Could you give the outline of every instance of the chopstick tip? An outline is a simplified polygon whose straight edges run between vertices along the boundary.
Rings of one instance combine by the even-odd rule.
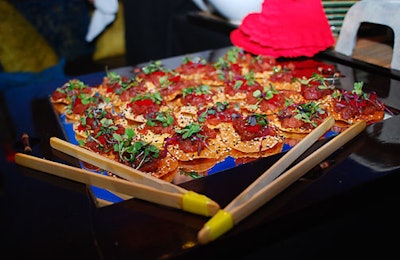
[[[225,210],[220,210],[207,222],[206,222],[202,229],[199,231],[198,235],[198,239],[199,243],[204,244],[208,243],[216,239],[231,229],[234,225],[234,219],[232,215],[232,214]]]
[[[210,216],[214,216],[220,209],[220,208],[219,204],[214,201],[210,200],[209,200],[207,204],[207,210],[208,214],[206,215]]]
[[[182,208],[186,211],[207,216],[212,216],[216,214],[220,208],[219,204],[204,195],[191,191],[189,191],[183,195],[182,200]]]
[[[210,231],[205,225],[199,232],[198,235],[198,242],[201,244],[206,244],[212,241],[213,239],[211,238]]]

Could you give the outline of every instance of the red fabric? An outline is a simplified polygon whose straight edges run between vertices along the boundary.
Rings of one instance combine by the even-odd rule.
[[[240,47],[249,52],[256,54],[268,55],[274,57],[294,57],[305,56],[310,57],[334,45],[334,38],[324,11],[321,0],[265,0],[262,5],[261,13],[253,13],[245,17],[238,29],[234,30],[230,36],[233,45]]]

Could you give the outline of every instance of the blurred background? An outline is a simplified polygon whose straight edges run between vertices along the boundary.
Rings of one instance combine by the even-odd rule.
[[[32,81],[53,79],[59,77],[74,76],[116,68],[187,53],[230,46],[229,33],[239,25],[230,22],[221,11],[210,5],[211,0],[205,2],[197,0],[152,0],[140,1],[118,0],[118,9],[114,21],[110,24],[91,43],[85,40],[91,18],[95,9],[93,0],[0,0],[0,86],[19,84],[28,84]],[[348,9],[355,1],[322,1],[334,35],[338,35],[345,15]],[[360,36],[366,35],[390,50],[393,45],[393,34],[388,28],[364,26],[360,30]]]

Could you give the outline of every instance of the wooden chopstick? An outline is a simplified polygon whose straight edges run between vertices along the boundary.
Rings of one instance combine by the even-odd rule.
[[[198,194],[192,191],[187,191],[184,193],[172,192],[158,189],[151,186],[145,185],[122,179],[96,173],[83,169],[44,159],[21,153],[17,153],[15,156],[15,162],[20,165],[47,173],[57,176],[106,189],[158,204],[175,208],[181,209],[185,211],[206,216],[213,216],[219,209],[219,205],[215,202],[203,195]]]
[[[321,124],[305,137],[297,144],[293,147],[267,170],[260,176],[239,195],[235,199],[233,202],[228,205],[229,209],[236,206],[235,205],[244,203],[263,187],[267,185],[277,177],[285,170],[302,154],[314,143],[333,126],[335,122],[334,118],[330,116]]]
[[[60,139],[53,137],[50,141],[52,147],[68,154],[81,160],[111,172],[125,179],[122,179],[106,176],[83,169],[62,164],[18,153],[15,157],[16,163],[27,167],[65,178],[106,189],[112,191],[163,205],[181,209],[188,212],[206,216],[213,216],[220,208],[217,203],[204,195],[191,191],[185,189],[168,182],[149,176],[144,173],[85,149],[69,143]]]
[[[240,194],[229,204],[225,208],[218,211],[203,227],[198,234],[198,238],[199,242],[204,244],[216,239],[229,230],[270,200],[294,182],[343,145],[356,136],[366,128],[366,121],[359,121],[344,131],[327,143],[303,160],[291,168],[275,179],[269,184],[262,186],[258,185],[259,178]],[[289,155],[289,152],[276,163],[283,164],[283,160],[287,159],[287,157],[292,156],[297,158],[301,155],[294,152]],[[273,165],[273,171],[284,168],[279,166]],[[263,174],[269,174],[269,169]],[[288,158],[293,161],[296,158]],[[302,143],[304,139],[299,143],[297,145]]]
[[[162,191],[151,187],[125,180],[92,172],[84,169],[71,166],[21,153],[17,153],[15,156],[15,162],[20,165],[54,175],[60,177],[83,183],[85,184],[97,186],[97,187],[115,191],[142,199],[168,206],[176,208],[180,208],[180,195],[182,194]]]
[[[185,193],[188,191],[178,186],[162,180],[152,176],[128,166],[105,157],[92,151],[83,148],[63,140],[56,137],[50,137],[50,143],[51,147],[55,149],[78,159],[85,162],[98,167],[104,170],[111,172],[120,177],[124,179],[145,185],[147,185],[157,189],[167,191],[181,193]]]

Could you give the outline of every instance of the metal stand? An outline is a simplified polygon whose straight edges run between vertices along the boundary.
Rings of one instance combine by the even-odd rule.
[[[356,43],[357,33],[361,23],[365,22],[383,25],[390,27],[394,33],[394,38],[393,53],[391,63],[391,68],[400,70],[400,0],[362,0],[351,6],[346,15],[335,47],[335,51],[350,56],[352,53]]]

